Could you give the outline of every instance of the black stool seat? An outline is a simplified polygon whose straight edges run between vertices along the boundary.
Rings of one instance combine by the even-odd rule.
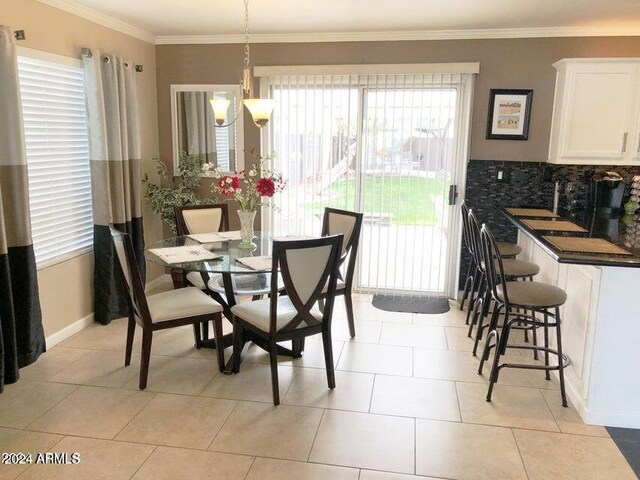
[[[514,307],[552,308],[564,304],[568,296],[565,291],[552,285],[539,282],[513,282],[507,282],[506,286],[509,304]],[[503,285],[498,284],[496,287],[497,296],[500,301],[505,301]]]

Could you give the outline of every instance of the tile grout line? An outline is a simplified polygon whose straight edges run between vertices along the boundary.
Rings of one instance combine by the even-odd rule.
[[[27,430],[30,426],[41,418],[52,410],[58,405],[68,398],[74,393],[82,387],[82,385],[75,385],[74,384],[75,388],[57,402],[36,418],[32,421],[27,424],[23,427],[21,427],[21,430]],[[45,382],[48,383],[53,383],[51,382]]]
[[[258,457],[255,457],[254,455],[254,457],[251,464],[244,477],[243,476],[243,480],[246,480],[250,473]]]
[[[375,388],[376,381],[378,374],[374,374],[374,378],[373,380],[371,392],[369,402],[369,407],[367,411],[368,413],[372,413],[371,410],[372,406],[372,402]]]
[[[218,431],[216,433],[206,449],[208,451],[213,451],[209,449],[212,447],[212,446],[215,440],[222,430],[235,411],[238,407],[238,405],[242,402],[236,400],[236,404],[233,408],[229,414],[225,419]]]
[[[530,479],[529,473],[528,473],[526,465],[516,437],[515,435],[514,428],[509,428],[512,434],[513,439],[517,449],[527,479]]]
[[[155,445],[149,454],[136,470],[129,478],[129,479],[133,479],[143,466],[148,462],[151,457],[159,447],[160,446]],[[148,444],[146,445],[150,445],[152,444]]]
[[[309,462],[318,434],[319,430],[325,414],[326,410],[327,409],[323,409],[320,420],[310,447],[308,456],[307,457],[306,462]]]
[[[138,417],[145,408],[154,400],[158,397],[159,393],[157,392],[144,392],[147,393],[152,393],[153,395],[149,401],[145,403],[135,415],[128,421],[125,424],[116,434],[112,436],[110,440],[112,440],[120,434],[134,419]]]

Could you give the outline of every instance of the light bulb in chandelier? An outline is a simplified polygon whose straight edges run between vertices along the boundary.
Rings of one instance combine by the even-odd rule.
[[[230,104],[230,100],[225,98],[219,97],[214,97],[214,98],[209,100],[209,101],[214,113],[215,124],[219,127],[224,126],[227,116],[228,109]]]
[[[251,114],[254,124],[259,127],[262,127],[267,124],[269,120],[274,107],[274,101],[270,99],[250,98],[242,100],[243,102]]]

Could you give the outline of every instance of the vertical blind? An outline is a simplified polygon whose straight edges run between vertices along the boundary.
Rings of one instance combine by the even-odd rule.
[[[364,219],[356,280],[359,291],[436,295],[443,295],[449,267],[450,246],[458,245],[452,238],[448,194],[461,162],[466,161],[459,148],[458,136],[468,134],[461,124],[461,92],[468,74],[386,74],[379,75],[280,75],[267,78],[268,90],[276,104],[270,131],[270,148],[276,152],[275,168],[283,172],[289,183],[287,189],[274,200],[277,208],[269,218],[271,230],[295,234],[318,235],[324,206],[364,212]]]
[[[36,259],[39,266],[61,260],[76,252],[86,250],[92,246],[93,236],[92,204],[87,125],[82,68],[23,56],[18,56],[18,65],[27,157],[29,196],[33,240]]]

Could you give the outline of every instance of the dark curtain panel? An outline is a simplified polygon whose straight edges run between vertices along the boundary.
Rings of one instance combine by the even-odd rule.
[[[6,384],[16,382],[19,377],[19,369],[36,361],[42,352],[46,350],[40,307],[35,258],[31,239],[26,160],[14,36],[11,28],[0,25],[0,393]]]
[[[93,199],[95,268],[94,275],[95,296],[94,301],[94,313],[96,321],[106,325],[113,319],[129,315],[129,299],[123,284],[118,276],[119,269],[113,248],[109,228],[110,224],[130,235],[143,279],[145,270],[143,253],[144,247],[141,189],[141,154],[135,71],[135,64],[112,55],[105,55],[94,49],[92,57],[83,57],[85,77]]]

